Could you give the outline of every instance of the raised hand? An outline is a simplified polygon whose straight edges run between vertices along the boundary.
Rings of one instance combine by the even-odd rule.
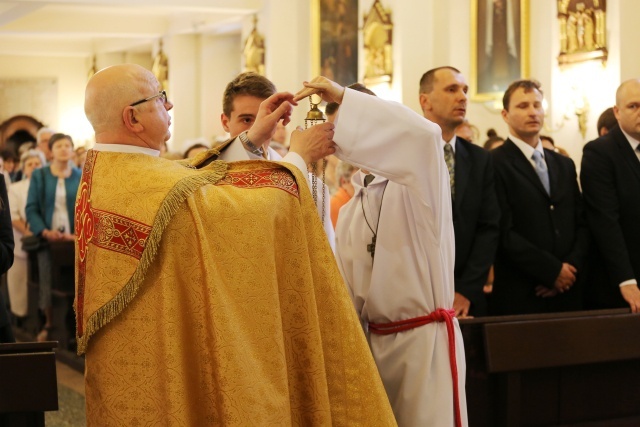
[[[263,101],[260,106],[255,122],[249,130],[247,134],[248,139],[256,146],[260,146],[271,140],[272,137],[276,130],[277,124],[281,119],[285,127],[290,121],[293,106],[298,104],[293,98],[293,94],[286,92],[278,92]]]
[[[345,88],[334,82],[322,76],[317,76],[309,82],[303,82],[304,88],[297,92],[293,100],[296,102],[304,98],[317,93],[325,102],[334,102],[341,104],[344,94]]]

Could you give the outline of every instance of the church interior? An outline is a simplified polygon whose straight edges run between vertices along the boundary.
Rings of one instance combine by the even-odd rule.
[[[466,138],[481,147],[492,134],[506,138],[510,131],[502,116],[502,94],[511,81],[530,78],[539,81],[544,95],[544,125],[541,133],[554,138],[556,151],[563,150],[579,170],[585,144],[599,137],[598,117],[616,103],[616,90],[623,81],[640,77],[640,59],[638,53],[640,2],[636,0],[138,0],[18,0],[0,2],[0,147],[16,129],[15,117],[30,116],[43,125],[72,136],[76,148],[91,149],[95,143],[93,130],[83,111],[87,79],[105,67],[132,62],[153,71],[173,105],[168,152],[182,154],[196,143],[208,148],[230,137],[221,123],[223,93],[228,82],[244,71],[253,71],[270,79],[280,91],[297,92],[304,82],[318,75],[328,76],[344,86],[360,82],[384,99],[397,101],[420,113],[419,82],[426,70],[447,65],[458,69],[469,85],[466,117],[471,129]],[[467,357],[467,396],[470,426],[640,426],[640,318],[622,307],[589,313],[535,314],[460,320]],[[38,363],[50,364],[54,353],[58,365],[57,412],[50,401],[30,410],[46,412],[47,425],[83,425],[82,360],[73,352],[73,333],[65,334],[57,350],[42,345],[0,351],[0,361],[20,352],[42,354]],[[304,123],[309,106],[304,99],[293,111],[289,132]],[[53,306],[71,311],[73,287]],[[0,384],[0,425],[11,408],[1,402],[8,388]],[[32,332],[15,336],[27,342],[35,338]],[[51,368],[42,368],[41,379],[51,374]],[[56,394],[55,371],[50,391]],[[504,22],[494,17],[499,9]],[[73,260],[62,261],[72,269]]]

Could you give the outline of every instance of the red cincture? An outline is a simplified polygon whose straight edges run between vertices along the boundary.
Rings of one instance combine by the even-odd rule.
[[[458,375],[455,351],[455,333],[453,321],[455,314],[455,310],[446,310],[441,308],[436,310],[428,315],[389,323],[368,323],[368,329],[372,334],[381,335],[387,335],[401,332],[413,329],[434,322],[445,322],[447,328],[449,348],[449,355],[453,384],[454,410],[455,414],[456,427],[461,427],[462,425],[459,398],[458,379]]]

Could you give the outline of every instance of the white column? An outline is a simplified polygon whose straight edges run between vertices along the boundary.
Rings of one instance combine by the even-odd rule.
[[[612,2],[614,7],[616,3],[620,3],[618,7],[621,12],[619,16],[620,67],[620,82],[633,78],[640,78],[640,60],[638,54],[638,40],[640,40],[640,25],[638,25],[638,16],[640,16],[640,3],[636,0],[610,0],[607,5],[608,8]],[[608,29],[610,33],[613,27]]]
[[[200,133],[211,143],[218,137],[222,137],[227,134],[222,127],[220,118],[222,113],[222,97],[227,84],[241,72],[241,38],[239,33],[232,34],[210,35],[203,36],[200,50],[201,62],[201,72],[199,84],[201,96],[200,101]]]
[[[289,0],[266,0],[262,11],[258,16],[258,29],[265,35],[266,53],[266,76],[275,84],[278,91],[288,91],[294,93],[302,88],[302,82],[313,77],[311,67],[312,48],[311,43],[311,1]],[[304,119],[309,108],[308,102],[303,102],[293,111],[292,120],[288,127],[289,133],[297,126],[304,126]],[[250,16],[247,21],[252,23]]]
[[[200,108],[200,96],[201,90],[199,85],[201,65],[200,58],[200,35],[172,35],[164,39],[164,49],[169,61],[169,85],[168,96],[175,108],[171,111],[172,117],[172,138],[169,143],[170,150],[180,152],[187,147],[183,147],[184,141],[202,136],[200,124],[201,119]]]

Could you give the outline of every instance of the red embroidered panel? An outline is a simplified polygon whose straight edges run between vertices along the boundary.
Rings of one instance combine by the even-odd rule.
[[[74,218],[75,222],[76,242],[77,247],[76,254],[77,259],[76,266],[78,268],[76,290],[76,321],[77,333],[79,337],[83,337],[84,297],[84,293],[86,277],[86,257],[88,245],[92,238],[94,231],[94,219],[91,211],[90,200],[91,183],[93,170],[97,156],[97,152],[89,149],[83,171],[75,207]]]
[[[92,243],[99,247],[132,256],[139,260],[145,247],[146,241],[151,231],[151,226],[136,221],[116,214],[96,209],[92,209],[92,213],[95,219],[95,224],[92,239]]]
[[[231,185],[237,187],[250,188],[271,187],[278,188],[287,192],[296,197],[299,197],[299,193],[298,186],[291,173],[280,168],[262,170],[249,172],[228,172],[224,178],[219,181],[217,185]]]
[[[76,300],[77,324],[78,337],[83,335],[84,296],[87,254],[90,242],[99,247],[128,255],[140,260],[145,247],[147,239],[151,231],[151,226],[139,222],[110,212],[94,209],[91,205],[91,183],[93,171],[98,153],[89,149],[76,202],[75,213],[78,267]]]
[[[84,167],[76,201],[74,216],[75,216],[75,228],[79,260],[83,263],[86,257],[86,252],[88,244],[91,240],[93,233],[94,218],[91,212],[90,197],[92,174],[97,154],[94,150],[89,150]]]

